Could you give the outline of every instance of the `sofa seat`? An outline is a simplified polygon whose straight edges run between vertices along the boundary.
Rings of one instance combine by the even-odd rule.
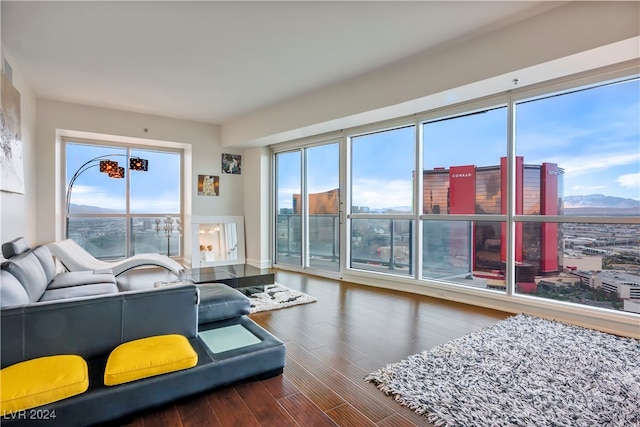
[[[204,324],[209,322],[235,318],[249,314],[250,310],[250,300],[243,294],[237,290],[221,283],[206,283],[197,285],[200,291],[199,312],[199,324]]]
[[[98,284],[92,284],[79,286],[54,289],[45,291],[38,301],[40,302],[81,297],[93,296],[118,293],[118,289],[116,285],[109,283],[100,283]]]
[[[78,272],[70,272],[58,273],[48,285],[47,290],[85,285],[102,284],[110,284],[117,285],[114,275],[110,273],[106,273],[90,271],[82,271]]]

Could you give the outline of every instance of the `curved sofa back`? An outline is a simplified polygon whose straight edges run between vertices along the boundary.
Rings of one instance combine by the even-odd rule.
[[[119,344],[136,339],[165,334],[180,334],[190,338],[197,337],[198,313],[198,288],[194,285],[177,286],[82,298],[37,303],[0,310],[0,361],[2,367],[38,357],[62,354],[76,354],[88,359],[106,355]]]

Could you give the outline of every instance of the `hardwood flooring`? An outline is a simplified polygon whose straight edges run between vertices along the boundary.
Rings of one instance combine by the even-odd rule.
[[[391,427],[431,425],[425,418],[402,406],[363,380],[365,375],[389,363],[396,362],[410,355],[457,338],[508,317],[508,313],[420,296],[277,270],[275,281],[317,297],[319,302],[251,315],[252,319],[286,343],[286,367],[283,375],[259,381],[247,381],[178,401],[120,422],[133,427],[226,426],[368,426]]]

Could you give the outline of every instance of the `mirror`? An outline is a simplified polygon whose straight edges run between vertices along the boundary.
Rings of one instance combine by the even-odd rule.
[[[191,268],[221,265],[245,264],[244,237],[244,225],[242,216],[194,216],[192,219],[192,229],[193,233],[192,240],[193,243]]]

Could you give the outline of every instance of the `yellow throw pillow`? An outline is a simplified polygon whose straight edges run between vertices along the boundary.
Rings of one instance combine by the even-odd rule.
[[[197,354],[187,339],[183,335],[170,334],[139,339],[121,344],[112,351],[107,361],[104,377],[105,385],[112,386],[166,373],[190,368],[196,365],[198,359]]]
[[[36,407],[53,402],[82,393],[88,389],[89,384],[87,363],[82,357],[75,355],[58,355],[37,358],[25,361],[6,367],[0,371],[0,413],[4,414]]]

